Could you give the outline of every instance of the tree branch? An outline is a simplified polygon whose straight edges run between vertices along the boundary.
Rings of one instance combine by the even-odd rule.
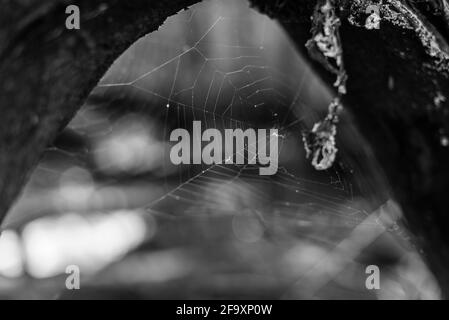
[[[117,57],[139,38],[155,30],[170,16],[198,1],[194,0],[167,0],[163,2],[142,0],[126,1],[113,0],[107,2],[96,0],[65,1],[63,0],[41,1],[34,0],[25,2],[5,1],[0,12],[0,95],[1,99],[0,116],[0,222],[25,183],[30,173],[40,158],[44,150],[55,137],[58,131],[66,125],[82,104],[87,96]],[[65,7],[70,4],[79,5],[81,13],[81,30],[66,30],[65,25]]]
[[[449,188],[449,82],[448,74],[449,6],[447,0],[382,0],[380,30],[369,30],[364,27],[367,6],[380,1],[356,0],[333,0],[341,20],[340,34],[347,77],[347,91],[343,103],[372,147],[389,180],[393,194],[402,206],[407,223],[416,235],[441,286],[445,297],[449,297],[449,222],[449,202],[446,198]],[[113,61],[138,38],[158,28],[168,16],[197,1],[167,0],[161,2],[138,0],[128,2],[115,0],[102,5],[103,1],[78,1],[83,17],[81,31],[68,31],[64,27],[66,1],[56,0],[43,4],[36,0],[24,2],[6,1],[0,13],[0,95],[2,99],[0,122],[0,221],[5,214],[46,147],[60,128],[64,127]],[[312,23],[310,17],[317,14],[316,7],[327,0],[251,0],[252,5],[262,12],[279,20],[296,44],[300,51],[306,53],[305,44],[311,37]],[[311,61],[313,67],[332,86],[336,77],[317,61]]]

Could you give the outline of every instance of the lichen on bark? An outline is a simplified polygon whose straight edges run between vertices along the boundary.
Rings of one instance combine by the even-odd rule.
[[[405,15],[399,15],[397,9],[388,0],[387,19],[381,10],[381,29],[368,31],[364,26],[367,17],[365,5],[377,1],[359,0],[335,0],[339,9],[341,22],[340,32],[346,71],[350,76],[347,82],[348,91],[342,101],[372,148],[391,186],[391,194],[401,205],[409,228],[416,236],[416,244],[421,248],[443,291],[444,297],[449,298],[449,222],[447,194],[449,187],[449,154],[447,136],[449,129],[449,99],[434,98],[440,96],[449,97],[449,78],[445,69],[446,45],[449,40],[449,8],[447,0],[422,0],[421,3],[434,3],[436,13],[410,6],[410,1],[398,0],[393,2],[407,9]],[[45,7],[40,0],[24,1],[7,1],[0,11],[0,73],[2,81],[0,88],[2,99],[0,123],[0,221],[9,208],[45,148],[81,105],[84,99],[114,59],[138,38],[156,29],[168,16],[197,1],[108,1],[109,9],[87,21],[90,37],[74,37],[64,31],[59,36],[54,25],[65,24],[59,17],[64,11],[59,9],[67,2],[60,0],[52,1],[55,10],[43,10],[44,14],[21,22],[28,11]],[[253,7],[279,21],[301,53],[308,57],[303,44],[310,39],[311,17],[318,0],[249,0]],[[335,75],[325,68],[326,64],[310,60],[312,67],[330,87],[335,81]],[[88,10],[97,7],[105,1],[72,1]],[[7,53],[6,45],[16,35],[16,51]],[[57,36],[59,43],[44,40],[49,35]],[[93,51],[86,44],[88,38],[93,39]],[[439,54],[444,63],[438,64]],[[24,28],[17,34],[19,24]]]
[[[347,19],[353,25],[361,27],[366,27],[366,8],[373,5],[377,6],[380,12],[379,19],[379,23],[383,22],[388,22],[403,29],[413,30],[416,34],[429,55],[437,60],[436,65],[439,71],[444,72],[449,74],[449,48],[446,41],[440,33],[415,6],[416,3],[428,3],[433,5],[432,14],[439,15],[444,18],[449,27],[449,4],[447,0],[429,1],[428,0],[416,1],[386,0],[382,2],[371,0],[354,0],[350,5],[350,13]]]
[[[343,50],[339,33],[341,22],[337,14],[338,9],[335,5],[334,0],[325,0],[318,2],[314,15],[312,17],[312,30],[311,28],[312,38],[306,44],[311,57],[323,64],[328,70],[336,75],[337,79],[334,85],[337,89],[339,94],[343,94],[346,93],[346,79],[347,77],[343,59]]]
[[[311,131],[303,133],[303,141],[306,152],[306,158],[312,158],[312,165],[317,170],[325,170],[331,167],[335,161],[338,150],[336,143],[337,125],[339,121],[339,116],[337,115],[341,112],[342,106],[339,98],[335,98],[329,106],[328,113],[326,117],[322,121],[315,123]]]
[[[328,114],[322,121],[315,123],[311,131],[307,132],[303,132],[303,141],[307,159],[312,158],[311,164],[317,170],[325,170],[330,168],[334,163],[338,150],[336,146],[337,125],[339,120],[338,114],[341,112],[342,106],[340,97],[346,93],[346,88],[347,74],[344,66],[343,51],[339,31],[341,23],[340,19],[337,15],[337,9],[334,0],[326,0],[318,2],[315,13],[312,17],[312,38],[305,44],[312,58],[323,64],[326,69],[335,74],[337,78],[333,85],[337,90],[337,96],[330,104],[328,108]]]

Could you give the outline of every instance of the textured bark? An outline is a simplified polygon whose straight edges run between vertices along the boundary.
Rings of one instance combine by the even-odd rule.
[[[5,1],[1,2],[0,19],[0,177],[0,221],[1,221],[46,147],[55,137],[57,132],[65,126],[82,104],[84,100],[114,60],[134,42],[139,38],[155,30],[170,16],[198,1],[192,0],[166,0],[162,2],[142,0],[124,1],[71,1],[55,0],[42,2],[37,0],[21,1]],[[69,30],[65,29],[66,7],[69,3],[80,6],[81,16],[81,30]]]
[[[414,30],[405,28],[393,19],[382,20],[380,30],[366,30],[363,26],[366,5],[375,1],[354,1],[336,0],[342,24],[340,32],[348,81],[344,104],[371,145],[390,183],[394,196],[402,206],[408,224],[417,237],[432,270],[439,281],[445,297],[449,297],[449,234],[446,230],[449,225],[449,203],[446,198],[449,188],[449,150],[440,139],[448,133],[449,84],[447,67],[438,54],[429,50],[424,36]],[[83,16],[81,31],[68,31],[64,27],[66,1],[58,0],[44,2],[30,0],[26,1],[3,1],[0,13],[0,219],[4,216],[44,149],[59,131],[70,119],[115,58],[140,37],[156,29],[168,16],[197,1],[166,0],[160,2],[139,0],[129,1],[109,1],[106,8],[101,6],[102,1],[89,1],[69,2],[80,6]],[[311,19],[317,4],[322,4],[324,0],[250,0],[252,4],[262,12],[279,20],[300,50],[305,52],[305,43],[310,37]],[[444,55],[449,37],[447,2],[443,0],[429,1],[385,1],[398,3],[411,11],[435,37]],[[331,86],[336,77],[319,63],[312,61],[313,66]],[[404,19],[417,21],[411,14]],[[348,17],[357,23],[348,23]]]
[[[430,54],[421,33],[401,27],[394,21],[382,20],[380,30],[366,30],[362,24],[366,18],[365,9],[372,1],[357,1],[338,1],[342,23],[340,32],[347,75],[347,93],[344,98],[344,105],[351,113],[356,124],[371,146],[389,181],[395,198],[401,205],[408,225],[417,238],[417,245],[423,252],[442,289],[444,298],[449,298],[449,203],[446,198],[449,193],[449,149],[442,140],[449,132],[449,81],[447,63]],[[285,1],[282,6],[271,1],[253,0],[254,4],[263,12],[278,19],[301,51],[305,51],[304,44],[311,36],[307,32],[312,26],[308,17],[313,16],[316,4],[322,4],[326,1]],[[396,1],[418,16],[420,20],[431,32],[443,50],[447,50],[449,21],[443,5],[447,5],[446,1]],[[315,68],[331,86],[336,77],[319,63],[313,62]],[[356,26],[347,21],[350,16],[362,25]],[[405,16],[409,21],[415,18]]]

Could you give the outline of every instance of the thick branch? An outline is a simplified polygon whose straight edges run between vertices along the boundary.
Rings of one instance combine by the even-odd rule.
[[[155,30],[170,16],[198,1],[192,0],[167,0],[162,2],[142,0],[126,1],[94,1],[90,0],[72,1],[55,0],[42,2],[37,0],[24,2],[10,1],[2,4],[0,12],[0,95],[1,99],[0,116],[0,223],[4,216],[46,147],[55,137],[58,130],[67,124],[113,61],[137,39]],[[65,25],[65,9],[68,4],[77,4],[81,9],[81,30],[66,30]]]
[[[380,30],[368,30],[363,26],[367,15],[364,9],[374,1],[338,1],[342,23],[340,32],[347,75],[347,93],[344,99],[344,105],[350,112],[359,128],[373,148],[376,156],[387,176],[395,197],[402,206],[406,221],[417,237],[433,271],[441,284],[445,297],[449,296],[449,210],[447,198],[449,187],[449,151],[447,140],[449,133],[449,64],[445,57],[448,53],[448,28],[447,1],[431,2],[440,6],[424,6],[427,1],[416,2],[391,0],[384,1]],[[270,15],[278,18],[300,50],[305,51],[304,46],[310,35],[305,32],[311,28],[311,23],[305,18],[314,15],[313,5],[318,1],[286,1],[282,7],[270,1],[253,0],[259,9]],[[331,86],[336,77],[318,63],[313,62],[315,68]]]
[[[449,152],[446,135],[449,135],[449,83],[445,55],[447,48],[449,7],[446,0],[434,0],[432,6],[425,6],[431,1],[384,0],[380,30],[366,30],[363,25],[366,5],[377,1],[357,0],[336,0],[342,24],[340,31],[348,83],[344,104],[370,143],[390,182],[395,197],[401,204],[408,223],[420,240],[433,270],[439,280],[445,294],[449,296],[449,233],[445,231],[449,223],[449,203],[446,198],[449,187]],[[0,121],[0,219],[4,216],[44,149],[55,136],[56,132],[67,123],[115,58],[140,37],[156,29],[168,17],[196,0],[167,0],[159,2],[143,0],[125,1],[109,1],[107,7],[102,6],[103,1],[78,1],[84,16],[81,31],[68,31],[64,27],[66,1],[56,0],[42,4],[38,0],[23,2],[9,1],[2,5],[0,16],[0,94],[2,102]],[[259,10],[279,20],[302,52],[310,35],[311,17],[317,4],[325,0],[250,0]],[[317,62],[312,62],[317,71],[332,85],[336,77]]]

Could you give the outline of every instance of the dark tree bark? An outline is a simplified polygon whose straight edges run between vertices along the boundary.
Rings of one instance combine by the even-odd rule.
[[[343,101],[360,130],[370,144],[389,181],[394,196],[402,207],[406,222],[417,238],[417,245],[423,252],[442,289],[444,298],[449,298],[449,200],[449,149],[445,140],[449,133],[449,45],[449,14],[447,1],[423,1],[384,1],[382,16],[402,13],[395,19],[382,19],[380,30],[367,30],[364,26],[367,6],[377,1],[337,1],[342,24],[340,34],[347,76],[347,92]],[[271,1],[253,0],[254,4],[263,12],[278,19],[301,51],[305,51],[304,44],[312,36],[306,32],[312,27],[309,17],[316,14],[316,5],[321,5],[326,1],[284,1],[282,6]],[[432,54],[426,43],[430,41],[425,33],[401,27],[399,19],[403,19],[415,29],[426,27],[441,52]],[[315,68],[331,86],[336,77],[319,63],[313,62]],[[348,22],[349,17],[362,26],[357,26]]]
[[[193,0],[137,1],[94,1],[90,0],[74,1],[55,0],[49,1],[14,1],[2,0],[0,12],[0,188],[0,221],[1,221],[41,156],[45,148],[55,137],[58,131],[65,126],[82,104],[87,96],[117,57],[139,38],[155,30],[170,16],[198,1]],[[65,10],[69,4],[79,5],[81,13],[81,30],[67,30],[65,26],[66,15]]]
[[[449,80],[448,76],[449,6],[447,0],[423,1],[383,0],[381,26],[380,30],[367,30],[364,26],[366,6],[380,1],[354,0],[333,0],[342,23],[340,30],[345,67],[348,78],[344,105],[372,147],[390,183],[393,194],[402,207],[408,224],[417,237],[432,270],[440,283],[445,297],[449,297],[449,207],[446,196],[449,192],[449,151],[445,138],[449,133]],[[5,215],[45,148],[54,138],[59,129],[66,125],[112,62],[138,38],[156,29],[168,16],[197,1],[167,0],[159,2],[142,0],[134,1],[110,1],[102,8],[103,1],[78,1],[82,14],[81,31],[65,30],[65,1],[55,0],[44,3],[30,0],[25,2],[3,1],[0,16],[0,219]],[[252,5],[262,12],[279,20],[300,50],[305,52],[305,44],[311,37],[312,17],[320,14],[315,10],[327,0],[251,0]],[[331,86],[336,77],[321,63],[312,60],[313,67]]]

